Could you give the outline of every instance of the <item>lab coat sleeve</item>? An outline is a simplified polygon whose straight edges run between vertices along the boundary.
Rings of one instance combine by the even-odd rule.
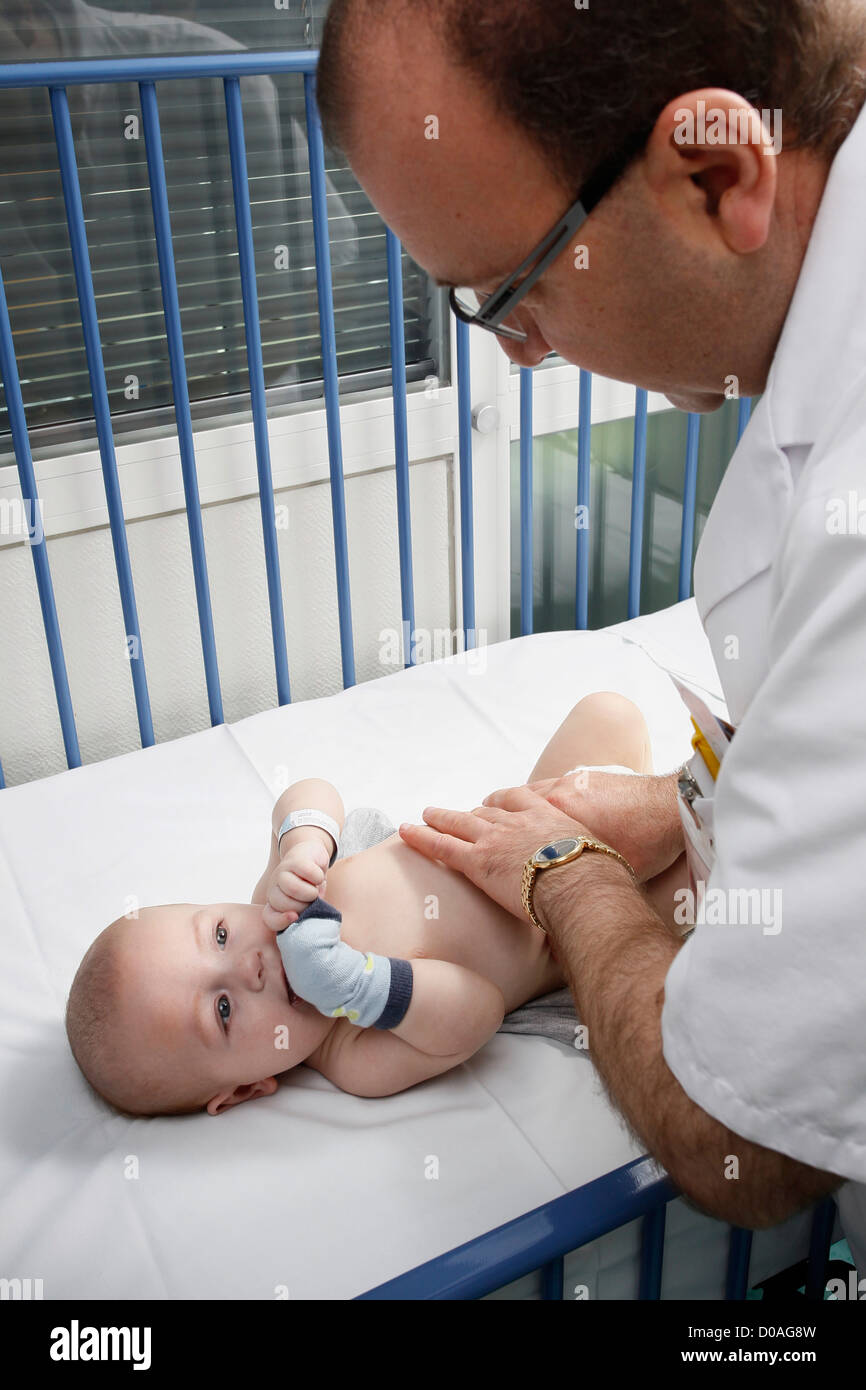
[[[716,861],[707,889],[707,916],[726,914],[727,924],[699,923],[667,973],[662,1020],[663,1051],[668,1065],[692,1100],[737,1134],[819,1169],[866,1181],[866,515],[860,532],[848,522],[852,492],[866,504],[866,428],[858,428],[823,463],[793,507],[775,567],[773,608],[768,633],[768,670],[725,757],[716,790],[714,814]],[[754,891],[764,891],[760,909]],[[751,909],[742,894],[751,891]]]

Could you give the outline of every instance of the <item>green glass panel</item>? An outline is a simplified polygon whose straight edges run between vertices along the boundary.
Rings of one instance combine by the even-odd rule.
[[[535,438],[533,469],[534,629],[537,633],[575,628],[577,526],[584,521],[577,514],[578,429]],[[590,557],[589,627],[605,627],[627,619],[634,445],[634,419],[593,426],[591,446]],[[648,416],[641,612],[652,613],[678,602],[688,415],[673,409]],[[695,549],[737,441],[738,402],[732,400],[717,412],[701,417]],[[512,444],[511,489],[512,510],[512,635],[520,635],[520,443]]]

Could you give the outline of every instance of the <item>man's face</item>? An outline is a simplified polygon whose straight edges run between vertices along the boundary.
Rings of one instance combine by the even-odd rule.
[[[665,180],[662,198],[637,167],[607,196],[506,322],[528,334],[526,343],[499,340],[505,352],[520,366],[536,366],[553,350],[582,368],[666,394],[685,409],[712,410],[724,403],[726,378],[737,371],[738,338],[733,330],[730,285],[740,260],[714,230],[705,194],[691,178],[688,163],[679,152],[670,156],[677,179]],[[371,35],[348,155],[358,181],[412,257],[438,280],[490,293],[521,264],[578,195],[580,175],[570,195],[562,190],[521,130],[496,112],[485,92],[464,72],[454,68],[432,37],[423,41],[406,26],[382,26]],[[744,382],[755,392],[763,382]]]
[[[143,909],[135,922],[123,923],[122,946],[124,973],[124,1026],[126,1045],[134,1054],[143,1049],[164,1075],[191,1079],[213,1087],[212,1114],[222,1109],[237,1087],[243,1100],[245,1088],[294,1066],[305,1059],[321,1039],[321,1015],[303,1000],[291,1001],[276,935],[264,925],[261,905],[219,904],[204,906],[181,904]]]

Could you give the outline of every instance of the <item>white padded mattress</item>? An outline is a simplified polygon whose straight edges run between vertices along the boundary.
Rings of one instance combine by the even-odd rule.
[[[374,1100],[349,1096],[305,1066],[286,1074],[275,1094],[213,1116],[127,1120],[91,1095],[70,1054],[63,1025],[65,998],[82,954],[93,937],[130,903],[247,901],[267,859],[272,804],[283,784],[316,775],[337,784],[346,806],[381,806],[393,820],[417,819],[427,803],[471,808],[493,789],[524,782],[542,747],[577,699],[595,690],[616,689],[641,705],[650,726],[658,771],[671,770],[688,753],[690,723],[666,674],[633,642],[640,641],[661,662],[718,695],[719,681],[692,602],[607,632],[538,635],[392,675],[322,700],[287,707],[0,792],[0,887],[4,968],[0,1017],[0,1276],[43,1279],[44,1298],[349,1298],[638,1156],[586,1055],[544,1038],[498,1034],[466,1064],[401,1094]],[[669,1210],[664,1296],[715,1298],[722,1292],[727,1230],[677,1201]],[[634,1297],[636,1223],[567,1259],[566,1297],[577,1282],[599,1297]],[[805,1254],[806,1217],[756,1237],[751,1277],[763,1277]],[[538,1282],[530,1275],[499,1296],[535,1296]],[[438,1179],[427,1179],[429,1155],[438,1157]]]

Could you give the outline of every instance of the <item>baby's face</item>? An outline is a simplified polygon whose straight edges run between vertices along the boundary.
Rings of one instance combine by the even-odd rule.
[[[273,1091],[276,1083],[257,1089],[255,1085],[303,1061],[321,1040],[323,1018],[310,1004],[290,996],[275,933],[264,925],[261,905],[223,903],[209,906],[185,904],[145,908],[122,938],[124,1030],[130,1049],[147,1048],[163,1074],[200,1079],[214,1090],[206,1109],[213,1114],[252,1095]]]

